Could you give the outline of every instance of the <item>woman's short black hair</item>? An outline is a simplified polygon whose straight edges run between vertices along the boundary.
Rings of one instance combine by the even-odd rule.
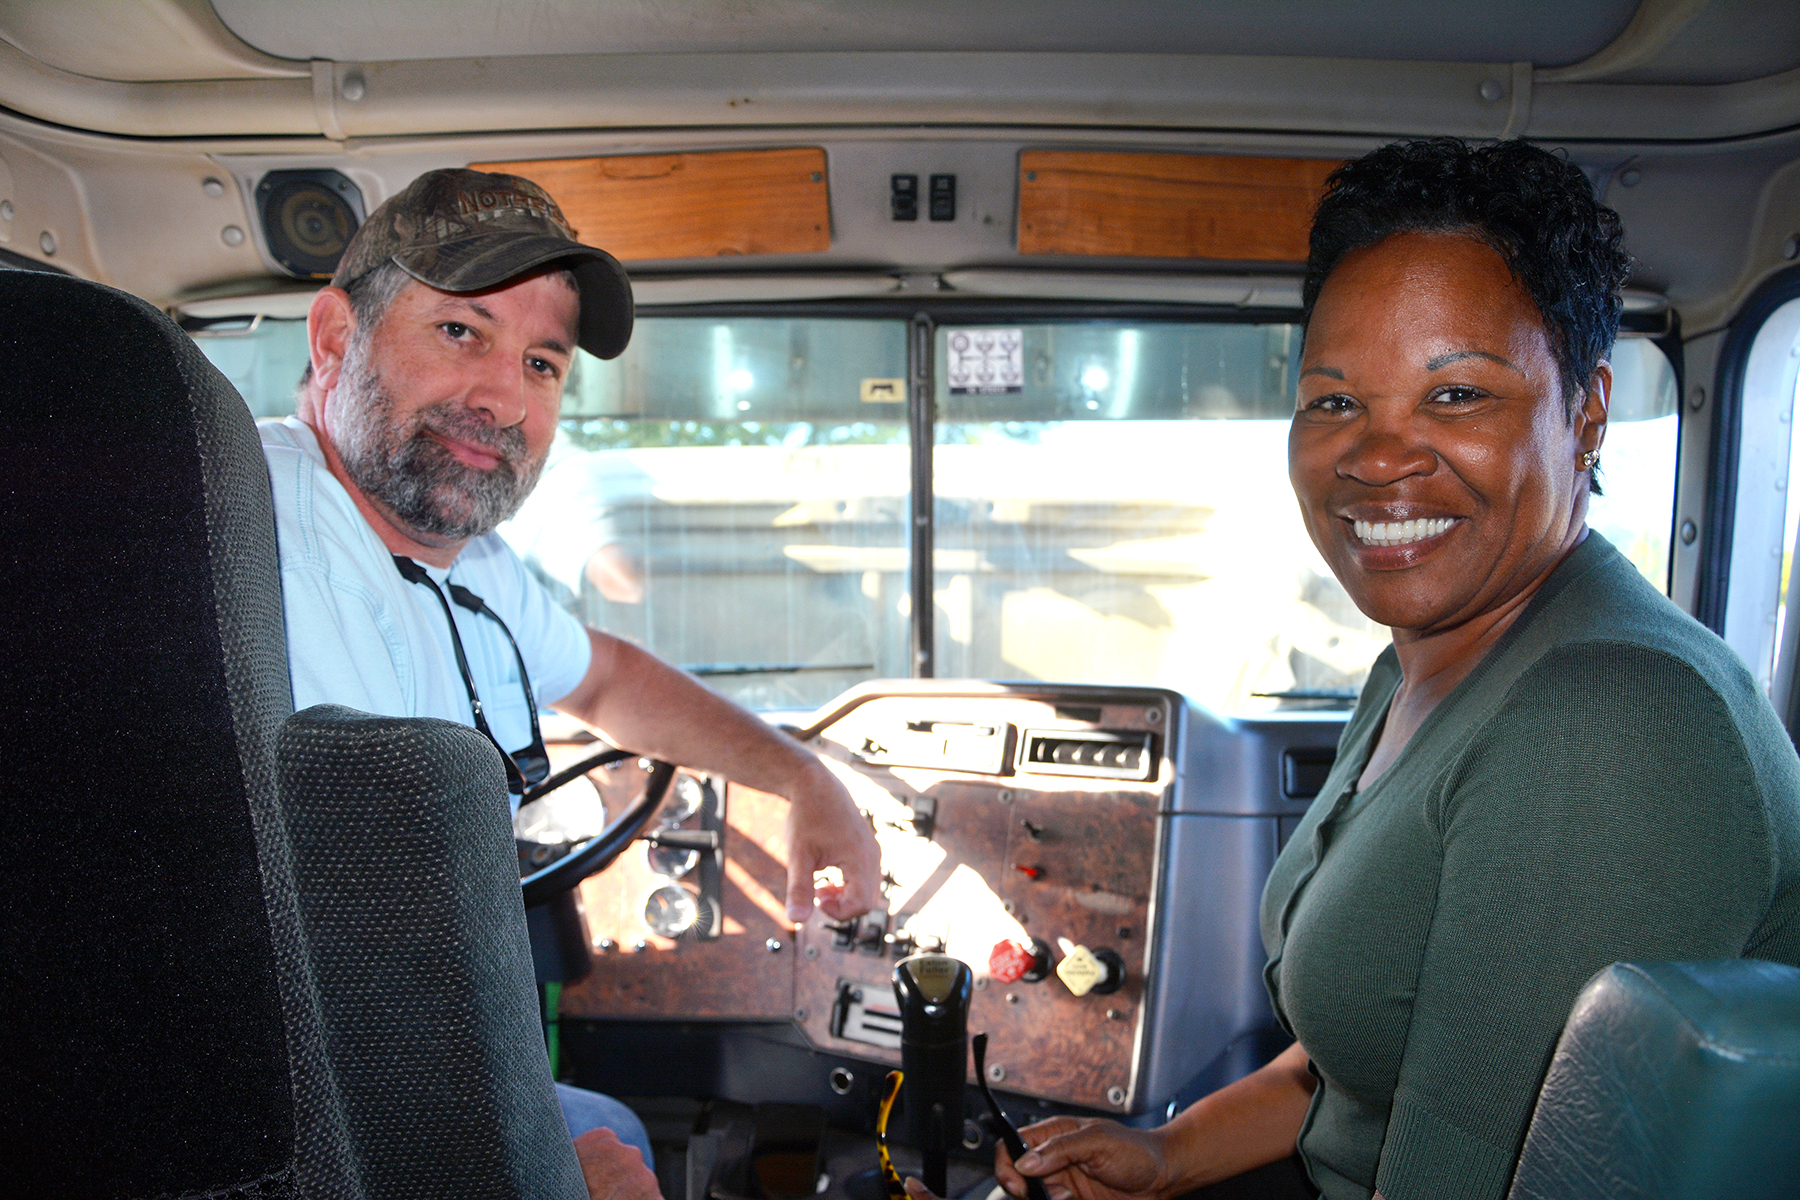
[[[1453,137],[1391,143],[1332,172],[1313,221],[1302,299],[1308,321],[1326,278],[1347,254],[1401,232],[1465,231],[1495,249],[1534,302],[1543,321],[1560,370],[1569,416],[1599,361],[1611,352],[1621,313],[1620,290],[1631,268],[1618,215],[1599,202],[1581,169],[1550,152],[1516,139],[1475,147]]]

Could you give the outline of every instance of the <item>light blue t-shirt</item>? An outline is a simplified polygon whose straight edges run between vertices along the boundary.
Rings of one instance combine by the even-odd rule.
[[[396,571],[392,557],[328,467],[313,430],[295,417],[258,423],[272,483],[290,669],[296,710],[328,702],[381,715],[438,717],[473,726],[473,711],[456,661],[443,607],[426,586],[408,582]],[[471,541],[448,571],[426,568],[441,589],[447,579],[473,591],[498,613],[519,643],[539,706],[553,703],[573,691],[586,672],[592,651],[583,625],[554,603],[499,535],[491,533]],[[510,751],[531,742],[529,712],[513,650],[494,620],[451,604],[476,687],[495,738]]]

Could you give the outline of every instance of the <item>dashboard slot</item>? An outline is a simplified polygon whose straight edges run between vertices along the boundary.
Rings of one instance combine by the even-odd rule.
[[[1003,723],[954,720],[912,719],[866,734],[854,754],[865,763],[881,766],[917,767],[998,775],[1006,772],[1013,728]]]
[[[1311,799],[1319,794],[1335,762],[1336,754],[1335,748],[1287,748],[1281,755],[1281,789],[1284,796],[1291,799]]]
[[[898,1050],[901,1045],[902,1022],[898,1007],[892,1003],[870,1002],[867,987],[839,978],[829,1026],[830,1036],[890,1050]]]

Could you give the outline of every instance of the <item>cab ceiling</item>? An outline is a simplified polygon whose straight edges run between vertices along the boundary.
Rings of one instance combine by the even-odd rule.
[[[1381,4],[1322,0],[1140,0],[844,0],[599,0],[390,0],[376,7],[363,0],[213,0],[223,24],[246,43],[274,57],[347,61],[392,61],[513,55],[724,52],[1108,51],[1129,53],[1275,55],[1567,65],[1588,58],[1614,40],[1632,18],[1637,0],[1493,0],[1459,6],[1438,0],[1389,0]]]
[[[1674,300],[1690,329],[1712,327],[1765,276],[1787,265],[1800,230],[1800,3],[1795,0],[406,0],[0,0],[0,255],[40,259],[160,300],[270,288],[254,189],[272,169],[342,170],[372,206],[425,168],[464,163],[811,145],[826,150],[832,246],[820,254],[634,264],[634,276],[685,291],[667,301],[800,295],[783,271],[832,296],[868,286],[1068,295],[1149,300],[1265,295],[1231,263],[1037,259],[1016,249],[1018,155],[1036,147],[1343,158],[1401,136],[1525,137],[1566,150],[1627,219],[1641,286]],[[896,225],[885,192],[893,172],[955,174],[961,218]]]
[[[526,130],[879,125],[1094,127],[1408,136],[1529,137],[1542,140],[1694,142],[1753,137],[1800,123],[1800,4],[1792,0],[1389,0],[1379,4],[1321,0],[235,0],[0,0],[0,107],[63,127],[134,138],[315,137],[343,140]]]

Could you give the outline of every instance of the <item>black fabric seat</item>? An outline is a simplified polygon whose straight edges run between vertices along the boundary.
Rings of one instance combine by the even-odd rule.
[[[0,269],[0,841],[8,855],[0,912],[0,1191],[38,1197],[584,1196],[585,1192],[553,1094],[539,1030],[498,755],[477,733],[446,723],[385,720],[328,708],[291,716],[268,480],[256,433],[241,399],[170,320],[131,296],[71,278]]]
[[[1510,1191],[1511,1200],[1703,1200],[1708,1197],[1755,1200],[1791,1197],[1800,1191],[1800,968],[1746,959],[1707,963],[1614,964],[1591,980],[1578,997],[1543,1086]]]

